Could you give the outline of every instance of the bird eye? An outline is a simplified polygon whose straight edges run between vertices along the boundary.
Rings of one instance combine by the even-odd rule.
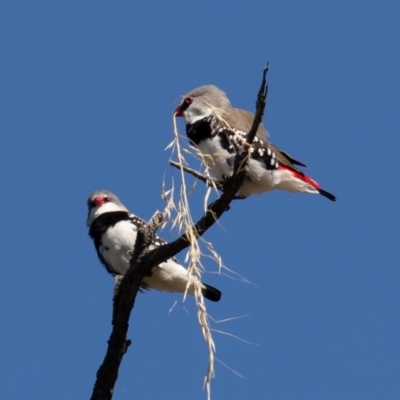
[[[187,97],[184,101],[184,103],[188,105],[192,103],[193,101],[193,97]]]
[[[104,201],[106,202],[110,202],[111,200],[111,198],[109,197],[104,197]]]

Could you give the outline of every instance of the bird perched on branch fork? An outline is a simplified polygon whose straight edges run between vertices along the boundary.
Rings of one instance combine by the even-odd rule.
[[[238,149],[243,147],[253,122],[254,116],[252,112],[232,107],[229,100],[224,92],[214,85],[205,85],[192,90],[182,97],[182,101],[175,111],[175,116],[184,118],[186,125],[186,132],[189,139],[197,146],[208,169],[218,180],[224,180],[232,174],[234,161]],[[303,163],[293,158],[287,153],[266,140],[267,132],[261,123],[250,149],[249,171],[237,195],[243,198],[277,189],[295,193],[303,193],[320,194],[335,202],[337,197],[322,189],[318,183],[306,175],[297,166],[307,167]]]
[[[124,275],[128,269],[137,238],[138,227],[147,225],[145,221],[130,213],[127,208],[123,205],[115,194],[105,190],[101,190],[91,193],[87,201],[88,209],[87,225],[89,229],[89,235],[93,240],[99,258],[106,268],[108,272],[115,276]],[[189,280],[187,271],[175,258],[171,258],[157,266],[153,267],[149,275],[144,277],[140,286],[144,289],[154,289],[161,291],[184,293]],[[204,297],[212,301],[219,301],[222,293],[214,287],[201,283],[202,293]],[[166,243],[163,239],[156,236],[151,249]],[[194,285],[190,284],[188,294],[194,295]]]

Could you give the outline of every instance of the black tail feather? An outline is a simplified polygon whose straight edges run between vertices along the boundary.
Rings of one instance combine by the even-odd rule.
[[[319,193],[325,197],[332,201],[336,201],[338,199],[335,196],[328,192],[324,190],[320,189],[318,189]]]
[[[204,283],[201,284],[205,287],[202,289],[202,293],[205,298],[211,301],[217,302],[220,300],[222,293],[217,289]]]

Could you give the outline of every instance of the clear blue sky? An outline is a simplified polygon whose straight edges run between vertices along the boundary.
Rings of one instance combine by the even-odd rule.
[[[232,2],[121,2],[3,2],[0,6],[0,168],[2,191],[2,278],[0,282],[0,370],[3,399],[75,400],[89,398],[97,369],[104,355],[111,327],[112,278],[99,263],[85,226],[87,197],[92,190],[104,188],[114,191],[131,210],[146,219],[163,206],[160,196],[162,177],[179,176],[168,165],[169,153],[163,150],[172,138],[171,115],[183,93],[199,85],[213,83],[225,90],[235,106],[253,110],[263,64],[270,61],[270,88],[265,124],[271,134],[271,141],[308,165],[308,173],[339,198],[335,204],[320,196],[273,193],[234,204],[230,212],[206,235],[222,256],[226,265],[255,284],[251,285],[211,274],[203,279],[223,290],[222,302],[208,306],[215,320],[249,314],[246,318],[215,326],[258,345],[250,345],[216,333],[217,357],[246,378],[242,380],[219,363],[213,386],[213,399],[400,399],[399,179],[398,175],[399,131],[400,6],[398,2],[358,1],[320,2],[274,1]],[[192,300],[180,305],[180,296],[150,292],[139,296],[133,313],[129,335],[133,343],[124,359],[114,399],[205,399],[201,383],[206,369],[207,351],[198,326]],[[177,233],[166,230],[162,236],[172,239]],[[202,185],[193,197],[201,198]],[[205,262],[209,271],[216,267],[210,262]],[[179,304],[169,313],[175,299]]]

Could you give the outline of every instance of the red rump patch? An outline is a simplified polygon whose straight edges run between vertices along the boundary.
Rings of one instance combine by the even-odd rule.
[[[286,170],[291,172],[293,176],[309,184],[318,190],[320,190],[320,187],[318,183],[306,175],[292,169],[280,165],[278,169],[281,170]]]
[[[96,206],[99,206],[105,203],[105,201],[103,197],[99,196],[98,196],[94,198],[93,201]]]

